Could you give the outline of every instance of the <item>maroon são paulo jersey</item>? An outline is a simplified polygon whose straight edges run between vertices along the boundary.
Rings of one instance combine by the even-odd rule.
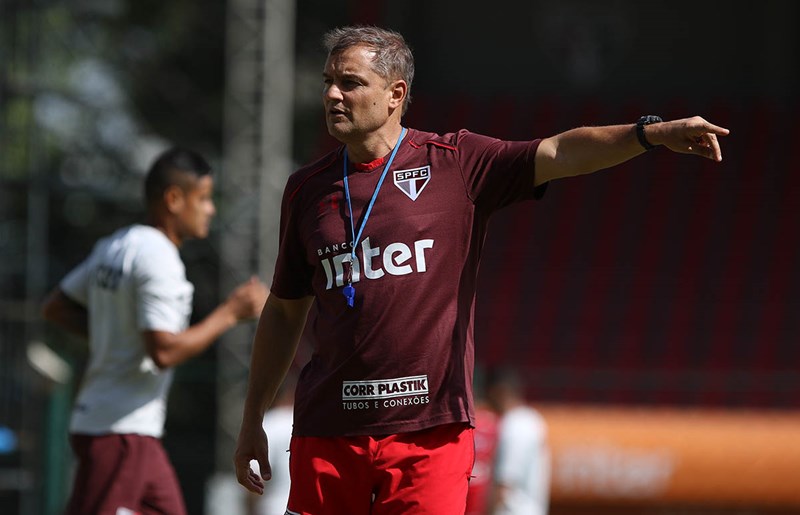
[[[378,435],[412,431],[452,422],[474,423],[472,400],[472,374],[474,362],[473,317],[477,273],[489,216],[500,207],[534,197],[534,157],[539,141],[508,142],[464,131],[441,136],[411,129],[405,136],[387,174],[359,240],[354,244],[343,180],[343,147],[291,175],[282,202],[280,248],[271,292],[280,298],[293,299],[314,295],[315,305],[306,328],[315,348],[311,360],[303,369],[296,392],[294,434],[304,436]],[[348,181],[356,234],[387,159],[363,165],[349,165]],[[356,257],[351,269],[356,295],[351,308],[343,294],[345,264],[354,246]]]

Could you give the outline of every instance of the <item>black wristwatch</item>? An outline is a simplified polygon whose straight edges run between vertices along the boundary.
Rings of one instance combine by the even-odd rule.
[[[654,115],[646,115],[641,117],[640,117],[636,123],[636,132],[637,138],[641,145],[647,150],[651,150],[655,148],[655,146],[648,142],[645,136],[643,127],[650,124],[663,122],[663,119],[661,117]]]

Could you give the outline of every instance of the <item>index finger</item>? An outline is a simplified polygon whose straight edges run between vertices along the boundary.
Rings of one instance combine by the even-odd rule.
[[[718,126],[710,123],[706,121],[704,124],[704,130],[708,133],[721,136],[725,136],[730,133],[729,129]]]

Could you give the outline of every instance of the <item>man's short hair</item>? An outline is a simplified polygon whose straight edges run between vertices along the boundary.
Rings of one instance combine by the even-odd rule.
[[[151,205],[161,200],[166,190],[175,184],[185,190],[189,189],[195,180],[211,173],[211,168],[207,161],[198,153],[188,149],[176,146],[168,149],[158,156],[151,166],[147,174],[144,187],[146,205]]]
[[[413,54],[402,35],[394,31],[373,26],[360,25],[335,28],[327,32],[324,37],[324,45],[329,55],[334,55],[353,46],[364,45],[371,49],[375,54],[372,64],[375,72],[388,81],[399,79],[405,80],[407,87],[407,91],[403,106],[403,115],[406,112],[411,101],[411,87],[415,71]]]

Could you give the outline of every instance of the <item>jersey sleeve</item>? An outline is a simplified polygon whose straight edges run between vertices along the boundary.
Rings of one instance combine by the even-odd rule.
[[[191,312],[194,289],[185,277],[185,269],[177,254],[173,256],[169,254],[150,251],[138,254],[133,263],[133,279],[135,283],[137,318],[137,325],[139,330],[155,330],[176,333],[181,332],[187,328]]]
[[[282,201],[280,218],[279,241],[279,247],[271,290],[278,298],[287,299],[298,299],[313,294],[312,286],[313,268],[309,265],[300,232],[301,219],[303,200],[302,194],[298,195],[294,181],[290,179],[287,184]]]
[[[535,154],[541,139],[529,141],[506,141],[461,130],[455,136],[459,162],[468,193],[475,203],[494,210],[522,200],[541,198],[547,185],[535,188]]]
[[[90,265],[91,255],[67,274],[60,282],[59,287],[70,299],[85,307],[88,303],[88,298],[89,284],[91,276],[91,269]]]

